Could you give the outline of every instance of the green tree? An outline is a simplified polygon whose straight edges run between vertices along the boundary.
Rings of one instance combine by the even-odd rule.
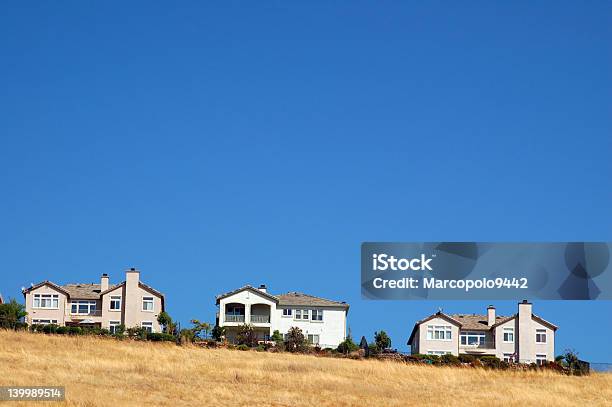
[[[28,314],[25,310],[25,305],[18,303],[15,299],[11,299],[8,303],[0,304],[0,328],[13,329],[17,328],[21,323],[22,319]]]
[[[171,317],[167,312],[163,311],[158,315],[157,320],[158,323],[163,326],[163,332],[166,333],[172,333],[174,330],[174,325],[173,321]]]
[[[390,338],[385,331],[381,330],[380,332],[375,332],[375,343],[379,350],[382,351],[391,347],[391,340]]]
[[[245,345],[251,347],[257,346],[258,341],[256,333],[252,325],[244,324],[240,326],[236,337],[238,345]]]
[[[213,338],[217,341],[220,342],[224,340],[226,334],[226,330],[225,327],[222,327],[218,325],[214,325],[216,326],[213,328],[211,333]]]
[[[283,341],[283,337],[278,330],[274,330],[272,335],[270,338],[270,340],[276,343],[276,345],[282,344],[284,340]]]
[[[291,352],[298,352],[303,351],[306,346],[306,342],[305,337],[302,331],[299,327],[291,327],[288,332],[285,342],[285,349]]]
[[[195,337],[199,337],[203,339],[207,339],[208,338],[208,334],[211,329],[211,325],[209,323],[205,322],[200,322],[199,320],[195,319],[190,321],[194,325],[192,329],[194,331],[194,335]]]
[[[338,345],[337,350],[339,352],[344,354],[348,354],[355,351],[359,349],[359,346],[353,342],[352,338],[349,335],[345,340]]]

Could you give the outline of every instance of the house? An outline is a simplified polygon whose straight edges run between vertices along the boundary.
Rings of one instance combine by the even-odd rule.
[[[335,349],[346,337],[346,321],[349,305],[344,302],[339,302],[297,292],[274,295],[269,293],[265,285],[261,285],[257,288],[247,285],[233,291],[217,296],[216,303],[219,308],[217,316],[217,324],[226,328],[226,339],[232,343],[236,343],[236,335],[240,327],[245,324],[252,325],[260,341],[267,341],[275,330],[277,330],[285,336],[291,327],[299,327],[308,341],[323,348],[330,347]]]
[[[447,315],[441,311],[417,322],[414,327],[408,341],[412,354],[424,354],[437,355],[450,354],[457,355],[462,354],[495,356],[508,362],[529,363],[541,364],[546,361],[554,361],[555,355],[555,335],[557,326],[532,313],[532,304],[524,300],[518,304],[518,312],[511,316],[498,316],[493,306],[488,306],[486,315],[465,314]]]
[[[82,283],[59,285],[47,280],[23,290],[27,314],[26,322],[30,324],[55,324],[69,326],[92,327],[105,328],[114,333],[119,325],[123,325],[127,328],[134,327],[142,327],[151,332],[160,332],[161,328],[157,320],[158,314],[165,310],[165,299],[163,294],[140,281],[140,272],[133,267],[126,271],[125,281],[115,285],[111,285],[107,274],[102,274],[100,283],[86,284]]]

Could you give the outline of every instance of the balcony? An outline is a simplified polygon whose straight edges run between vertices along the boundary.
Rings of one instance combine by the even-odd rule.
[[[245,319],[245,316],[243,315],[234,315],[226,314],[225,317],[225,322],[231,322],[244,323]]]
[[[268,315],[251,315],[251,323],[270,323],[270,316]]]
[[[495,348],[495,342],[485,341],[486,342],[482,342],[470,344],[460,344],[460,350],[469,353],[471,352],[476,353],[482,353],[487,351],[488,350],[494,350]]]

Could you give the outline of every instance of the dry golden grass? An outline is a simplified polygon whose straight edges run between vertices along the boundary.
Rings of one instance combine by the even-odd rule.
[[[408,365],[390,362],[345,360],[310,356],[193,348],[164,343],[145,343],[86,337],[70,337],[0,331],[0,385],[66,385],[67,400],[63,405],[78,406],[180,405],[249,406],[365,406],[448,405],[468,404],[473,405],[609,405],[612,401],[612,374],[595,374],[588,377],[571,377],[545,372],[508,372],[463,368],[444,368]]]

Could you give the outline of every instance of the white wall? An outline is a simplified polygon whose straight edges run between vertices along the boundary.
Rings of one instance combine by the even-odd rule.
[[[433,318],[423,323],[419,326],[418,350],[412,353],[416,353],[427,354],[428,351],[442,351],[449,352],[457,357],[459,353],[459,329],[457,325],[453,324],[442,318]],[[451,326],[451,340],[431,340],[427,339],[427,327],[431,325],[444,326]]]
[[[259,293],[257,289],[245,290],[228,297],[222,298],[219,302],[219,325],[227,327],[240,326],[243,322],[229,322],[225,321],[225,305],[232,303],[237,303],[245,305],[245,323],[250,323],[250,309],[253,304],[265,304],[270,306],[270,324],[260,323],[251,324],[256,327],[269,328],[270,336],[276,329],[282,334],[286,334],[291,327],[299,327],[307,338],[308,334],[315,335],[319,335],[319,345],[324,348],[329,347],[335,348],[346,338],[346,310],[339,307],[287,307],[294,309],[319,309],[323,311],[323,321],[299,320],[294,320],[295,311],[291,317],[283,317],[282,312],[283,307],[278,307],[276,301]]]
[[[273,330],[277,329],[282,334],[287,333],[291,327],[299,327],[307,338],[308,334],[320,336],[319,341],[319,347],[324,348],[328,347],[335,348],[346,338],[346,310],[339,307],[310,307],[284,306],[276,310],[275,324]],[[301,320],[295,320],[295,309],[317,309],[323,311],[323,321]],[[291,317],[282,316],[282,308],[290,308],[294,310]]]

